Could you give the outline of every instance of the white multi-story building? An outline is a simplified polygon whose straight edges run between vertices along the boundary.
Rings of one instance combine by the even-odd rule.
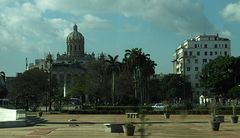
[[[230,47],[231,49],[231,43],[229,39],[221,37],[220,38],[218,34],[216,35],[200,35],[196,37],[189,39],[185,41],[176,49],[174,54],[173,57],[173,72],[177,74],[181,74],[185,75],[187,79],[191,82],[191,84],[193,91],[193,98],[195,99],[200,96],[204,94],[204,89],[200,87],[199,76],[201,72],[201,71],[205,64],[219,56],[230,56],[231,54]]]

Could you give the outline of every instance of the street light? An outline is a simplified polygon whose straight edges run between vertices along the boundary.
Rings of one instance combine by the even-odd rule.
[[[46,94],[46,101],[48,101],[47,103],[49,103],[49,111],[53,110],[51,108],[52,102],[51,104],[52,94],[52,78],[51,80],[52,74],[52,65],[53,61],[52,56],[50,53],[47,55],[46,61],[49,75],[49,98],[48,98],[47,97],[48,94]],[[46,106],[46,112],[47,110],[47,104]],[[49,99],[49,101],[47,100]]]

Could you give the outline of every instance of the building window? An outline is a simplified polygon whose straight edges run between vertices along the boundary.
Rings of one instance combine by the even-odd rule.
[[[226,49],[228,47],[226,43],[225,46]]]
[[[226,50],[224,53],[225,57],[226,56],[228,55]]]
[[[188,55],[186,50],[184,53],[185,57],[186,56]]]
[[[195,71],[198,71],[200,69],[197,67],[195,67]]]
[[[215,44],[215,48],[217,48],[217,44]]]
[[[195,63],[198,63],[198,59],[195,59]]]
[[[187,63],[191,64],[190,63],[190,59],[187,59]]]
[[[187,67],[187,71],[190,71],[190,67]]]
[[[197,44],[195,44],[195,48],[197,48]]]
[[[196,74],[195,77],[195,79],[198,79],[198,74]]]
[[[203,63],[206,63],[207,61],[207,59],[203,59]]]
[[[207,44],[204,44],[204,48],[207,48]]]
[[[210,56],[214,55],[213,54],[212,50],[211,52],[210,50]]]
[[[192,56],[192,51],[191,52],[190,50],[189,55]]]
[[[207,52],[205,52],[205,56],[207,56]]]
[[[219,54],[217,53],[219,52],[215,51],[215,55]]]
[[[197,55],[199,56],[200,55],[200,51],[197,51]]]

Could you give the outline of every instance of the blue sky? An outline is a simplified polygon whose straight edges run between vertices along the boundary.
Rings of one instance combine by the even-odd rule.
[[[121,61],[125,50],[137,47],[142,48],[144,52],[150,54],[152,59],[157,63],[156,69],[156,73],[172,73],[172,54],[179,44],[185,40],[194,36],[202,34],[218,34],[221,36],[230,38],[232,46],[232,56],[239,56],[240,47],[238,46],[240,43],[240,0],[17,0],[0,0],[0,71],[5,71],[8,76],[15,76],[17,72],[23,72],[25,68],[25,57],[31,62],[38,58],[44,58],[49,51],[55,55],[57,52],[64,53],[66,50],[66,37],[72,30],[72,26],[76,23],[80,32],[85,36],[85,48],[87,53],[93,53],[98,54],[102,52],[106,54],[116,55],[120,56],[119,60]]]

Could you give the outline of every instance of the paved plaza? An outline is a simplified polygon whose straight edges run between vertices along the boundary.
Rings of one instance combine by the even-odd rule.
[[[43,117],[48,120],[48,122],[29,127],[11,128],[0,128],[0,138],[113,138],[128,137],[121,133],[112,133],[104,131],[104,123],[123,123],[129,121],[125,115],[62,115],[45,115],[44,113]],[[210,119],[210,115],[172,115],[170,119],[166,120],[162,115],[149,115],[145,117],[148,119],[146,127],[146,133],[148,138],[203,138],[201,137],[210,138],[240,138],[240,124],[232,124],[230,121],[230,116],[225,116],[225,122],[221,124],[220,130],[215,132],[211,130],[208,122]],[[132,119],[136,124],[138,130],[140,123],[140,119]],[[75,124],[69,125],[69,119],[76,119]],[[141,133],[137,132],[131,137],[140,138],[140,134]]]

